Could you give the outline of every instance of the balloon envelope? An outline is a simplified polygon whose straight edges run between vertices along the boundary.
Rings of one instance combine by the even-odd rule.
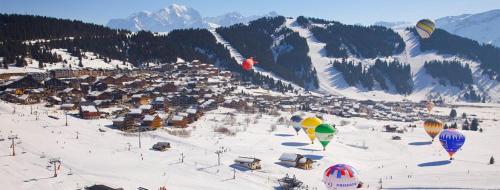
[[[319,124],[315,129],[315,135],[323,146],[323,150],[325,150],[326,147],[330,142],[333,138],[336,132],[336,130],[332,125],[326,124]]]
[[[423,19],[419,21],[418,21],[416,25],[416,28],[417,32],[420,36],[421,37],[425,39],[430,38],[435,29],[435,25],[434,21],[433,21],[429,19]]]
[[[459,150],[463,145],[465,142],[465,136],[461,133],[456,130],[452,129],[447,129],[443,131],[442,131],[439,137],[439,139],[443,147],[448,153],[450,157],[451,160],[453,155],[453,154]]]
[[[429,112],[431,112],[434,106],[434,103],[430,101],[429,101],[426,103],[426,107]]]
[[[333,166],[332,166],[327,169],[326,170],[323,177],[323,181],[325,185],[328,190],[350,190],[357,189],[358,183],[359,183],[358,176],[357,172],[356,171],[353,167],[346,164],[337,164]]]
[[[436,119],[427,119],[424,123],[424,128],[428,135],[434,140],[434,139],[443,129],[443,123],[440,121]]]
[[[311,141],[313,144],[314,142],[315,137],[316,139],[315,132],[315,128],[323,122],[318,118],[314,117],[307,117],[309,118],[305,118],[301,123],[301,125],[304,130]]]
[[[246,70],[250,70],[252,69],[254,64],[255,64],[255,62],[252,57],[249,58],[244,60],[242,64],[243,69]]]
[[[303,121],[302,117],[298,116],[299,115],[294,115],[294,117],[293,115],[291,119],[292,125],[292,126],[296,132],[297,133],[299,132],[302,127],[301,124],[302,119]]]

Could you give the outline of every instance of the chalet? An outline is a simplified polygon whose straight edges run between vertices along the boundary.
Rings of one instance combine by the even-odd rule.
[[[8,88],[17,89],[32,89],[43,88],[43,84],[34,78],[33,77],[32,75],[27,75],[25,77],[5,83],[1,86],[0,87],[0,91],[2,91]]]
[[[136,105],[145,105],[149,104],[150,100],[148,96],[144,94],[134,94],[131,98],[131,102]]]
[[[150,130],[154,130],[163,127],[162,123],[162,119],[157,115],[145,115],[142,121],[142,126],[149,128]]]
[[[51,96],[47,98],[47,101],[52,104],[54,105],[58,105],[62,103],[62,99],[56,96]]]
[[[106,91],[104,90],[108,89],[108,84],[98,81],[98,82],[93,83],[93,85],[91,87],[92,90],[95,91]]]
[[[173,116],[169,122],[169,125],[173,127],[182,128],[186,128],[188,125],[188,121],[185,117],[177,115],[176,115],[174,116]]]
[[[238,158],[234,160],[235,164],[236,164],[243,167],[247,168],[251,170],[254,170],[261,169],[261,160],[256,158],[246,157],[238,157]]]
[[[125,117],[116,117],[118,118],[114,118],[112,121],[113,123],[113,127],[117,128],[118,129],[123,129],[124,127],[125,121]]]
[[[310,169],[312,169],[312,165],[313,163],[312,159],[304,157],[303,155],[292,153],[283,153],[280,157],[279,159],[281,164],[285,166],[291,167],[295,167],[307,170]]]
[[[202,112],[195,108],[188,108],[190,109],[186,109],[186,113],[188,114],[187,116],[189,121],[192,122],[196,121],[198,118],[202,116]]]
[[[247,104],[244,100],[240,99],[231,99],[224,101],[223,106],[228,108],[232,108],[235,109],[240,110],[244,109],[247,105]]]
[[[93,83],[96,81],[96,77],[89,75],[84,75],[79,77],[79,81],[82,83],[92,84]]]
[[[110,85],[110,84],[112,85],[116,85],[118,84],[118,80],[114,77],[112,76],[108,76],[100,80],[100,82]]]
[[[37,99],[34,95],[28,94],[24,94],[22,95],[17,97],[17,100],[13,103],[17,103],[26,105],[31,104],[35,104],[40,102],[39,99]]]
[[[152,115],[156,113],[155,110],[156,109],[153,109],[152,105],[142,105],[137,108],[141,110],[142,114],[146,115],[150,114],[148,115]]]
[[[151,102],[152,108],[156,110],[160,110],[166,112],[170,111],[169,110],[168,104],[165,98],[163,97],[158,97],[156,98]]]
[[[157,143],[153,145],[152,149],[154,150],[161,151],[165,151],[170,148],[171,148],[171,146],[169,142],[157,142]]]
[[[45,80],[44,79],[44,84],[45,88],[52,90],[59,91],[61,91],[67,88],[69,88],[69,84],[68,83],[61,80],[57,78],[49,78]]]
[[[68,103],[66,104],[62,104],[60,107],[61,110],[65,110],[68,111],[72,110],[76,110],[76,108],[77,108],[75,104]]]
[[[60,92],[59,92],[58,96],[63,98],[64,99],[69,99],[78,100],[84,96],[83,92],[78,89],[72,88],[67,88]]]
[[[92,105],[81,105],[79,108],[79,113],[81,118],[84,119],[99,119],[100,117],[100,113],[96,107]]]

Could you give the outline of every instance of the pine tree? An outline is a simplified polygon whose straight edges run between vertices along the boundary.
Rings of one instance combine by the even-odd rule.
[[[493,165],[495,162],[494,158],[492,155],[489,162],[490,165]]]
[[[450,127],[452,129],[457,129],[458,128],[457,123],[453,123]]]
[[[456,110],[454,109],[452,109],[450,113],[450,117],[452,118],[456,118],[457,114]]]
[[[38,66],[40,69],[44,68],[44,65],[42,61],[40,61],[38,62]]]
[[[444,129],[448,129],[449,128],[447,124],[445,124],[444,127]]]
[[[3,64],[3,68],[6,69],[10,68],[9,67],[9,66],[7,62],[4,62]]]
[[[469,124],[468,120],[464,120],[466,121],[462,124],[462,130],[470,130],[469,125]]]
[[[462,119],[466,119],[467,118],[467,114],[464,112],[462,115]]]
[[[83,67],[83,64],[81,59],[80,58],[78,66],[81,67]]]
[[[474,118],[472,121],[470,129],[474,131],[477,131],[479,126],[479,122],[477,118]]]

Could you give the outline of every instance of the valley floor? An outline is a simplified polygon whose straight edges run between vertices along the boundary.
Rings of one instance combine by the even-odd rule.
[[[447,154],[438,142],[431,143],[429,138],[422,129],[422,122],[410,123],[403,123],[352,118],[347,119],[329,115],[324,116],[326,122],[336,124],[339,132],[324,152],[318,142],[312,145],[301,130],[297,136],[291,127],[278,123],[279,116],[264,115],[259,119],[256,114],[250,115],[235,112],[230,109],[220,108],[208,113],[192,125],[190,137],[180,137],[171,135],[165,130],[141,133],[141,149],[137,134],[130,134],[106,127],[112,123],[108,120],[82,120],[72,116],[68,117],[69,126],[65,126],[64,113],[39,105],[32,108],[39,113],[39,118],[32,114],[30,106],[21,106],[0,102],[0,138],[5,138],[0,143],[0,179],[1,189],[76,189],[95,184],[101,184],[128,189],[143,187],[150,189],[157,189],[162,186],[175,190],[182,189],[203,189],[207,190],[234,189],[273,189],[278,186],[277,179],[283,177],[287,174],[294,175],[310,187],[325,189],[321,181],[324,170],[331,165],[338,163],[350,164],[357,169],[367,189],[378,189],[380,179],[384,189],[469,189],[500,189],[500,165],[487,165],[491,156],[498,158],[500,151],[498,138],[500,134],[499,121],[500,105],[493,104],[487,107],[477,107],[469,105],[461,105],[456,108],[459,114],[463,113],[474,114],[483,121],[480,125],[485,132],[462,131],[467,137],[465,145],[456,155],[456,160],[449,162]],[[285,167],[276,163],[283,152],[299,153],[315,160],[314,169],[306,170]],[[253,156],[262,160],[262,170],[248,171],[233,165],[233,160],[239,156]],[[415,123],[418,127],[403,134],[397,134],[382,132],[382,126],[387,124],[403,126]],[[49,158],[60,158],[62,162],[58,177],[52,178],[53,172],[48,162]],[[150,149],[152,145],[160,141],[171,142],[172,148],[164,152],[157,152]],[[16,156],[11,156],[10,141],[6,138],[11,134],[17,134],[19,138],[16,142]],[[215,127],[225,127],[237,133],[233,136],[214,132]],[[449,114],[450,108],[438,108],[433,114]],[[216,150],[222,150],[221,165],[217,164]],[[402,140],[396,141],[390,139],[394,135],[402,136]],[[290,118],[290,113],[279,113],[286,119]],[[237,120],[232,124],[231,117]],[[233,171],[237,177],[233,180]],[[106,132],[98,132],[102,128]],[[274,131],[272,125],[277,125]],[[248,118],[249,123],[244,122]]]

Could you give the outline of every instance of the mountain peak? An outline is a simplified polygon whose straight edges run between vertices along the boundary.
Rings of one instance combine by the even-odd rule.
[[[210,25],[217,26],[227,26],[239,23],[246,23],[264,16],[277,16],[278,14],[274,11],[265,15],[257,16],[244,16],[238,12],[230,12],[219,16],[203,18],[198,11],[188,6],[177,4],[172,4],[167,7],[160,9],[155,12],[143,11],[131,14],[129,17],[121,19],[111,19],[107,25],[112,28],[123,29],[134,31],[146,30],[156,32],[168,32],[175,29],[196,28],[206,28]]]

